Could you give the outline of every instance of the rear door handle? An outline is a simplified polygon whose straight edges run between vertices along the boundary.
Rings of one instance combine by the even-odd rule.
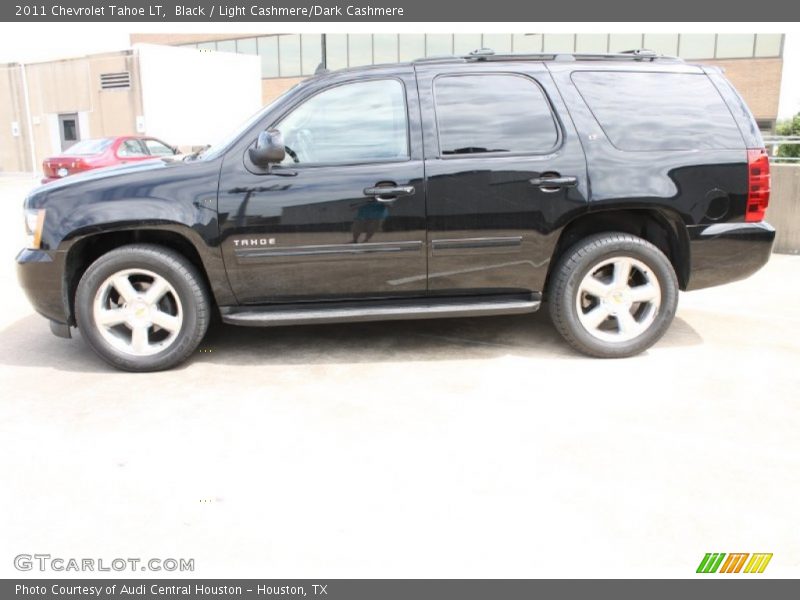
[[[539,177],[530,179],[529,181],[532,185],[537,186],[544,191],[555,191],[560,188],[571,187],[575,187],[577,184],[577,177],[571,176],[564,176],[550,177],[544,176],[546,177]]]
[[[365,196],[370,196],[381,202],[391,202],[395,200],[400,196],[414,195],[415,190],[414,186],[376,186],[364,188],[363,192]]]

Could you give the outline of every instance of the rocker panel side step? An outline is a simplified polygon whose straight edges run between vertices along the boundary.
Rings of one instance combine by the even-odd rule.
[[[305,324],[323,324],[327,323],[448,318],[531,313],[539,309],[541,302],[540,294],[506,295],[390,300],[273,305],[263,305],[243,307],[220,307],[222,319],[226,323],[245,326],[283,326]]]

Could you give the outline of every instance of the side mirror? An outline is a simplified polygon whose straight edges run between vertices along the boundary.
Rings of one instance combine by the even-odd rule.
[[[249,149],[249,155],[250,159],[254,165],[264,168],[269,169],[271,164],[283,162],[286,154],[281,132],[276,129],[262,131],[259,135],[255,146]]]

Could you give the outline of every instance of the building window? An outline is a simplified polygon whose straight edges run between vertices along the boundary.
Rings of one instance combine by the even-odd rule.
[[[779,57],[782,53],[783,34],[756,34],[755,55],[757,57]]]
[[[279,49],[279,72],[281,77],[296,77],[301,75],[301,47],[299,35],[282,35],[277,36]]]
[[[681,34],[679,40],[679,57],[686,59],[694,59],[713,58],[715,54],[715,34]]]
[[[542,34],[515,34],[512,40],[514,52],[520,52],[533,53],[542,52],[543,36]]]
[[[499,54],[506,54],[511,52],[512,48],[512,36],[509,34],[484,34],[482,43],[483,47],[490,48]]]
[[[458,56],[462,56],[467,55],[474,50],[479,49],[483,46],[482,34],[455,34],[453,44],[453,53]]]
[[[609,41],[609,52],[616,53],[639,49],[643,47],[643,34],[610,34]]]
[[[313,75],[322,61],[321,38],[320,34],[301,34],[302,66],[302,75]]]
[[[552,112],[541,88],[530,78],[515,75],[485,74],[483,75],[445,76],[435,79],[435,102],[438,127],[440,151],[443,156],[466,155],[480,153],[542,153],[550,151],[557,144],[558,134]],[[526,111],[520,111],[519,106],[526,106]]]
[[[216,42],[216,51],[223,52],[236,53],[236,40],[221,40]]]
[[[608,52],[608,34],[577,34],[576,39],[576,52],[592,54],[604,53]]]
[[[371,34],[350,34],[348,37],[348,66],[351,67],[368,65],[372,64],[372,38]]]
[[[654,51],[659,54],[670,56],[678,56],[678,34],[645,34],[644,39],[643,48]]]
[[[557,52],[570,53],[575,51],[575,34],[544,34],[543,47],[544,52]]]
[[[426,34],[426,43],[425,56],[450,56],[453,52],[453,39],[452,35],[446,34]]]
[[[327,69],[334,70],[348,67],[348,42],[346,34],[330,34],[326,36],[327,64]]]
[[[423,57],[425,56],[425,38],[424,34],[401,34],[399,39],[400,53],[400,61],[408,61]]]
[[[280,76],[279,69],[278,40],[276,36],[259,37],[257,41],[258,53],[261,59],[262,69],[262,78],[275,78]]]
[[[258,54],[257,43],[256,38],[248,38],[236,40],[236,50],[238,53],[255,55]]]
[[[716,51],[715,58],[733,58],[752,57],[754,53],[755,39],[755,34],[719,34],[717,37]]]
[[[399,61],[398,52],[398,38],[397,34],[373,34],[373,55],[375,64],[388,63],[393,63]]]

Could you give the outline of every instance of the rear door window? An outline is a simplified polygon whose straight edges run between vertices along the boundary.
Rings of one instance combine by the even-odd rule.
[[[625,72],[599,72],[579,71],[572,74],[572,80],[612,144],[620,150],[629,151],[699,150],[706,149],[738,149],[744,147],[744,141],[730,111],[714,85],[705,74]]]
[[[434,83],[435,104],[441,157],[472,154],[505,153],[542,154],[553,150],[558,141],[558,129],[549,103],[543,91],[535,81],[523,76],[508,74],[482,74],[478,75],[448,75],[438,77]]]

